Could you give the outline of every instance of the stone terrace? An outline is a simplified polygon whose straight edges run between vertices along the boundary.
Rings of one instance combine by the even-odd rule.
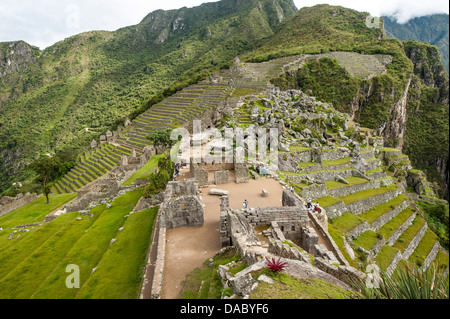
[[[300,163],[301,171],[297,173],[289,172],[283,172],[283,177],[294,186],[297,193],[304,198],[309,198],[320,203],[321,207],[325,209],[334,229],[343,234],[345,243],[341,250],[346,251],[352,260],[357,255],[365,254],[367,262],[373,261],[377,263],[381,269],[392,273],[400,263],[408,262],[427,268],[440,255],[440,259],[437,262],[448,270],[448,255],[440,245],[437,236],[429,229],[425,220],[412,205],[405,191],[406,183],[395,177],[392,171],[396,172],[398,167],[404,168],[409,165],[409,158],[399,150],[384,148],[369,148],[360,150],[367,153],[367,163],[374,163],[368,165],[361,176],[361,169],[356,170],[355,162],[345,152],[332,161],[323,161],[322,165],[312,162],[306,162]],[[349,184],[335,180],[338,175],[344,178]],[[333,170],[324,172],[327,168]],[[392,168],[388,172],[387,167]],[[312,152],[306,150],[302,152]]]

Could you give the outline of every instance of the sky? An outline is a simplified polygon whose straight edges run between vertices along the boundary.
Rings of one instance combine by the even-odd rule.
[[[66,0],[0,0],[0,42],[23,40],[42,49],[73,35],[88,31],[97,30],[113,31],[123,27],[137,24],[149,13],[158,9],[168,10],[184,7],[194,7],[206,2],[216,2],[208,0]],[[294,0],[295,5],[299,8],[324,3],[332,5],[338,5],[360,11],[368,12],[373,16],[393,16],[398,19],[398,23],[406,23],[410,18],[437,13],[449,13],[449,5],[447,0],[380,0],[376,1],[346,0]]]

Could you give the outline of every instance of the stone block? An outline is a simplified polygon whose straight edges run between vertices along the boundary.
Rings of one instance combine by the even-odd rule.
[[[228,195],[228,191],[219,189],[212,188],[214,189],[210,189],[209,193],[210,195],[223,196]]]
[[[216,185],[225,184],[229,183],[229,171],[227,170],[222,170],[220,171],[215,171],[214,173],[215,183]]]
[[[244,165],[236,165],[235,169],[235,173],[236,183],[244,183],[249,182],[249,172],[248,168]],[[259,176],[258,177],[259,179]]]

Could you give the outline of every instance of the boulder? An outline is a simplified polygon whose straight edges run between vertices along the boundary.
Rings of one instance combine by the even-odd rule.
[[[265,282],[269,284],[273,284],[274,282],[271,278],[265,275],[260,275],[257,280],[263,282]]]
[[[262,189],[262,196],[264,197],[268,197],[269,195],[268,191],[264,189]]]
[[[253,278],[250,273],[246,273],[246,274],[239,276],[234,277],[229,280],[231,288],[236,294],[241,296],[250,295],[254,288],[254,284],[257,282]]]
[[[209,194],[212,195],[221,196],[228,195],[229,192],[225,190],[217,189],[216,189],[212,188],[214,189],[210,189]]]
[[[341,176],[339,175],[337,176],[336,176],[335,180],[342,183],[347,184],[348,184],[350,183]]]

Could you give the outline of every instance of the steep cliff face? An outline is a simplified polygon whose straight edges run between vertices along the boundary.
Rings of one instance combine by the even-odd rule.
[[[397,38],[403,41],[412,40],[420,42],[426,42],[439,48],[439,52],[442,58],[442,62],[448,73],[449,67],[449,14],[434,14],[431,15],[413,18],[406,23],[401,24],[391,17],[384,17],[385,27],[387,36]]]
[[[437,47],[408,40],[405,44],[405,51],[407,55],[415,65],[411,87],[408,94],[407,111],[407,120],[404,150],[418,167],[426,171],[430,180],[438,183],[441,189],[441,196],[448,198],[449,176],[449,96],[449,78],[441,62]]]
[[[0,79],[4,78],[8,75],[19,72],[22,72],[28,69],[28,65],[34,63],[36,60],[36,53],[38,49],[31,46],[23,41],[19,41],[15,42],[10,42],[0,43]]]

